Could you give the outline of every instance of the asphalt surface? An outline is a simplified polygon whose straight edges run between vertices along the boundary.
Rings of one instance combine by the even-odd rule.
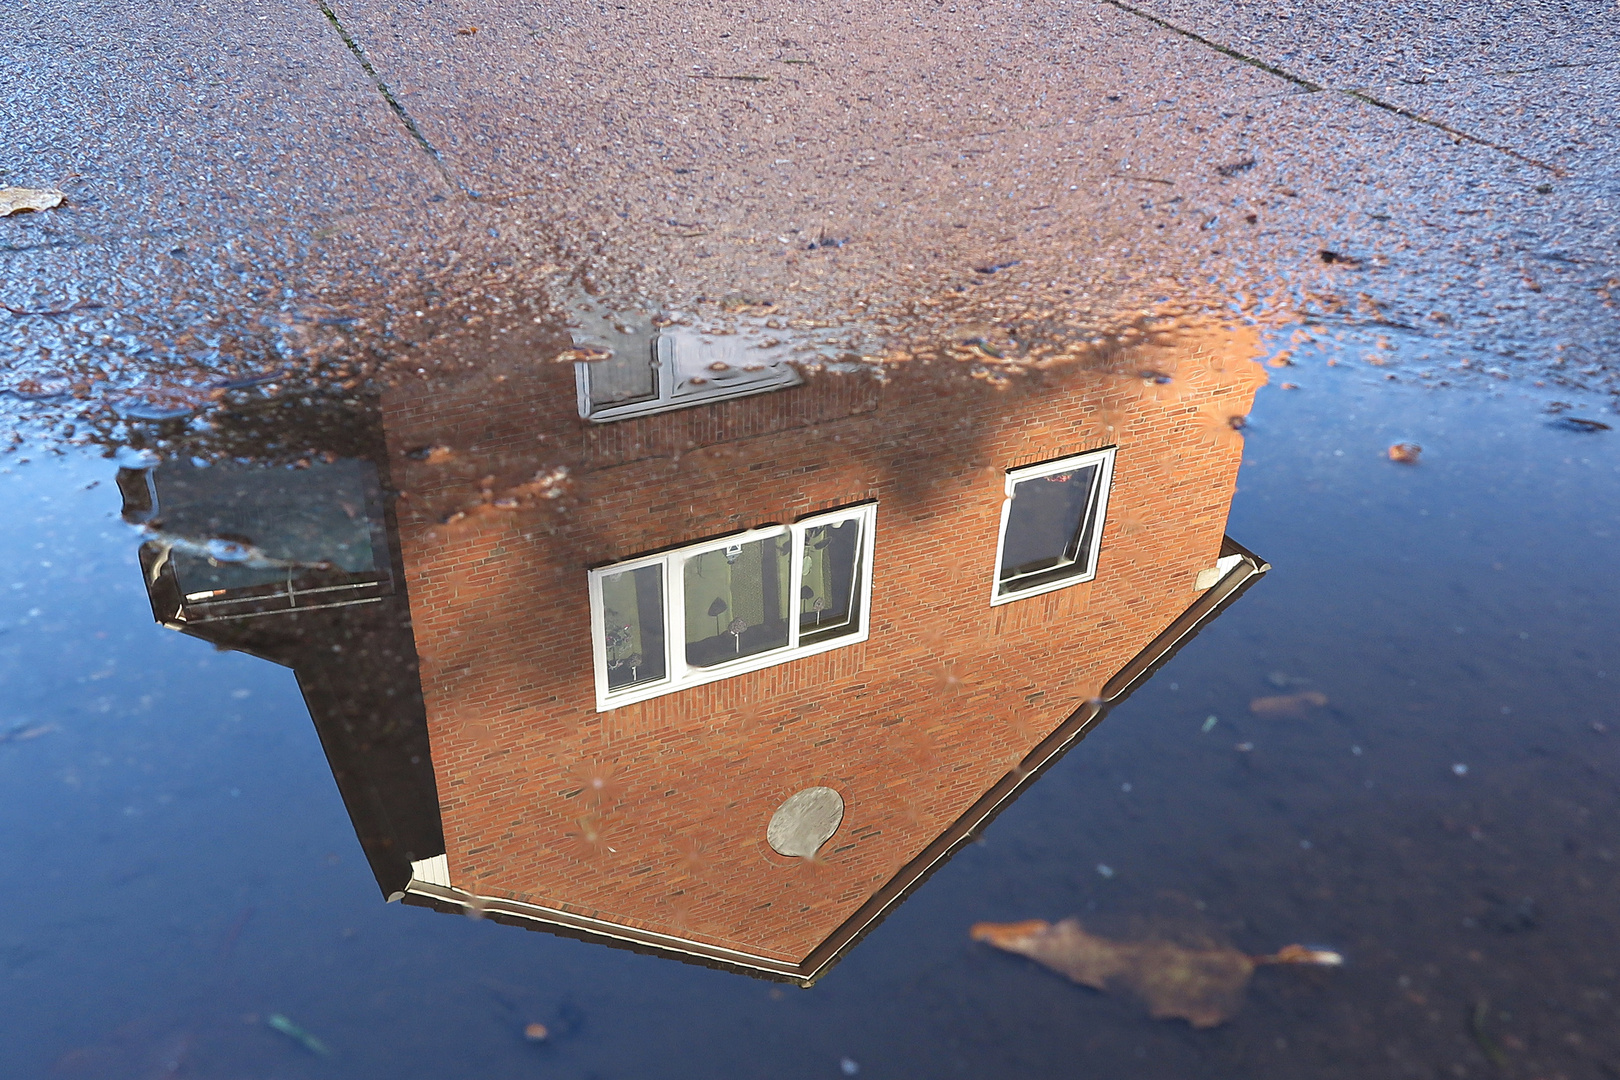
[[[1394,378],[1449,383],[1481,373],[1611,389],[1620,338],[1620,150],[1611,105],[1620,98],[1620,25],[1610,4],[1323,5],[1293,9],[1187,0],[1122,3],[908,3],[873,10],[846,3],[532,5],[489,1],[264,3],[41,3],[11,13],[0,102],[0,184],[63,189],[63,207],[0,219],[0,384],[6,409],[123,407],[180,387],[286,368],[342,370],[419,362],[443,341],[542,323],[556,352],[583,311],[608,320],[661,316],[724,324],[740,309],[774,312],[869,360],[945,354],[964,337],[999,338],[1010,365],[1081,349],[1128,326],[1212,310],[1349,337]]]

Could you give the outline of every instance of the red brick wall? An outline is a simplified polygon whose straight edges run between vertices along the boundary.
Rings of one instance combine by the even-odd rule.
[[[601,427],[579,421],[567,365],[495,369],[451,398],[428,382],[398,388],[384,406],[401,501],[401,530],[453,884],[486,895],[526,901],[796,962],[1193,601],[1196,572],[1215,564],[1243,447],[1227,419],[1246,414],[1261,376],[1252,336],[1212,329],[1174,341],[1101,355],[1092,364],[1028,371],[999,384],[944,364],[902,366],[880,385],[863,375],[818,376],[803,388]],[[864,643],[598,714],[595,707],[586,569],[637,554],[868,499],[878,501],[871,639]],[[1112,445],[1120,447],[1095,581],[993,608],[988,604],[1006,468]],[[843,825],[814,864],[777,856],[764,842],[767,819],[790,793],[818,783],[838,789],[847,804]],[[445,448],[423,462],[402,455],[426,444]],[[1167,385],[1140,377],[1145,370],[1172,375]]]

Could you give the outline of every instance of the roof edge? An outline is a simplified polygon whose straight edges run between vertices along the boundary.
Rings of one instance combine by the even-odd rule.
[[[975,838],[997,815],[1092,729],[1114,706],[1122,702],[1272,566],[1228,537],[1223,536],[1221,557],[1238,556],[1238,561],[1104,685],[1099,697],[1084,703],[919,854],[899,871],[799,965],[805,986],[814,982],[961,847]]]

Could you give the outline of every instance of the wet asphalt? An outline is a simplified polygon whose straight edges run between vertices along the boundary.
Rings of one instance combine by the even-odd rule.
[[[1140,317],[1214,308],[1274,322],[1305,318],[1364,339],[1395,378],[1446,382],[1475,372],[1608,387],[1618,341],[1620,152],[1610,106],[1620,96],[1619,27],[1606,4],[1269,6],[1163,0],[1152,3],[911,3],[878,11],[836,2],[754,5],[345,2],[332,3],[40,3],[10,17],[0,183],[65,190],[62,208],[0,220],[0,333],[8,389],[100,399],[163,383],[302,365],[376,365],[474,322],[549,322],[582,289],[608,310],[703,312],[728,298],[768,299],[788,315],[848,328],[854,352],[899,356],[980,327],[1021,321],[1026,339],[1092,340]]]

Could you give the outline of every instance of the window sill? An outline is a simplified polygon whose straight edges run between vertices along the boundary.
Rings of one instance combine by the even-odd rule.
[[[870,633],[864,631],[791,650],[784,649],[742,658],[705,669],[688,669],[690,673],[677,684],[666,682],[649,684],[597,696],[597,712],[608,712],[623,706],[638,703],[817,655],[867,641]]]

